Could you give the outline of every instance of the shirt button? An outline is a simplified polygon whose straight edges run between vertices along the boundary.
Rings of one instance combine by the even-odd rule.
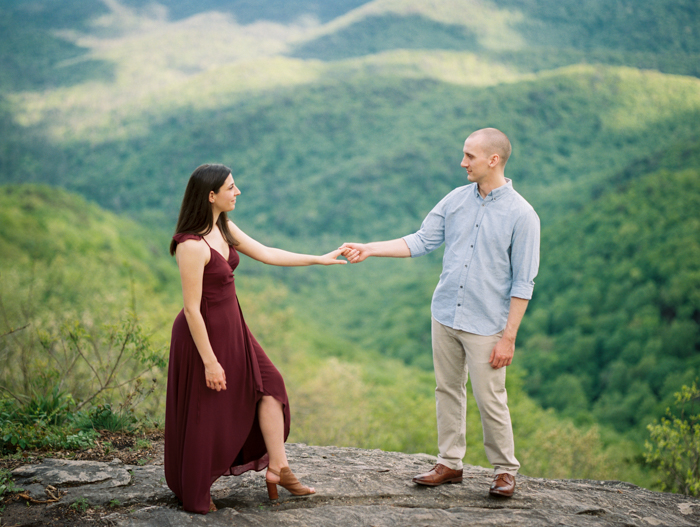
[[[461,304],[458,304],[458,307],[461,307]]]
[[[479,225],[477,223],[476,225],[477,229]]]
[[[462,286],[460,286],[460,289],[464,287]]]

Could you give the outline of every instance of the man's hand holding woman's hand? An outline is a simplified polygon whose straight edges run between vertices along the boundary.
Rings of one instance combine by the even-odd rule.
[[[361,262],[370,256],[369,251],[367,244],[353,243],[345,243],[338,249],[343,252],[341,254],[351,263],[357,263]]]

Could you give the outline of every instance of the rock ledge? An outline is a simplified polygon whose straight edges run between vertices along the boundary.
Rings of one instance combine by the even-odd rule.
[[[268,526],[349,526],[448,525],[490,526],[495,525],[550,526],[700,526],[700,500],[686,496],[654,492],[624,482],[579,480],[551,480],[518,476],[515,497],[507,499],[488,496],[491,470],[465,465],[464,483],[430,488],[411,483],[413,475],[429,470],[436,460],[433,456],[348,448],[287,444],[287,451],[291,467],[302,482],[316,488],[317,494],[308,498],[296,498],[280,487],[280,499],[275,503],[268,501],[263,473],[250,472],[239,477],[222,477],[214,484],[212,494],[219,511],[205,516],[183,512],[165,482],[161,465],[140,466],[124,465],[117,461],[110,463],[46,459],[41,464],[19,467],[13,472],[16,482],[37,499],[46,499],[45,488],[50,485],[66,492],[60,502],[66,504],[83,497],[92,505],[108,506],[111,502],[131,506],[131,512],[106,516],[118,527],[174,526]]]

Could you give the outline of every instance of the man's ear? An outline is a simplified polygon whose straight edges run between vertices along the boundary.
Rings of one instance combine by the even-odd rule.
[[[488,161],[489,166],[493,168],[493,167],[497,166],[500,160],[500,156],[497,154],[492,154],[492,155],[489,159],[489,163]]]

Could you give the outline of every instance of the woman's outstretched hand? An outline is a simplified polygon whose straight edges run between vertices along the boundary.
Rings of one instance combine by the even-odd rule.
[[[319,257],[320,261],[318,263],[322,265],[344,264],[348,263],[344,260],[338,260],[337,258],[343,254],[343,249],[337,249]]]
[[[226,390],[226,379],[225,372],[222,366],[217,362],[217,363],[209,368],[205,366],[205,370],[206,384],[208,388],[213,389],[217,391]]]

